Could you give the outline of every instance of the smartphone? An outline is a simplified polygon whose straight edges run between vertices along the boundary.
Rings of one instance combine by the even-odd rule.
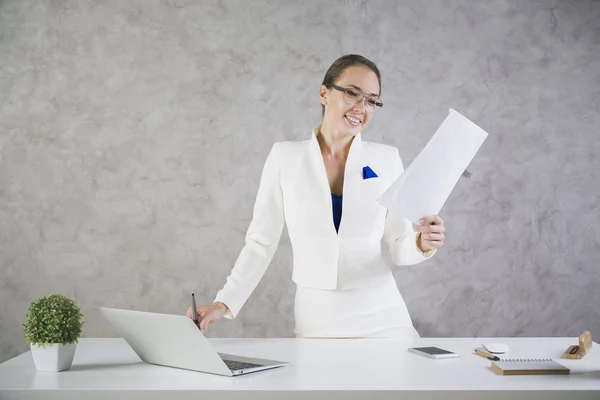
[[[453,352],[436,347],[416,347],[414,348],[409,348],[408,351],[430,358],[436,359],[449,358],[458,358],[459,356],[458,354]]]

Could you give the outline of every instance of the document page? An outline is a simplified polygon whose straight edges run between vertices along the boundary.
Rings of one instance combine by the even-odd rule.
[[[447,117],[437,130],[432,138],[420,153],[404,172],[379,199],[379,203],[393,213],[408,219],[419,226],[419,219],[425,216],[438,214],[454,187],[488,135],[488,133],[456,111],[451,108]]]

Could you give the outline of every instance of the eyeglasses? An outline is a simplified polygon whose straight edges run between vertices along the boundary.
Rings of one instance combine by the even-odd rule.
[[[346,103],[353,105],[364,101],[364,105],[366,110],[370,112],[376,111],[382,107],[383,107],[383,103],[378,99],[371,97],[364,93],[354,89],[341,87],[333,84],[327,84],[326,87],[332,87],[338,91],[343,92],[344,96],[343,97]]]

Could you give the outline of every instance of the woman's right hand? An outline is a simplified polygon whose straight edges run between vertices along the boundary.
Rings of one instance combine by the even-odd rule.
[[[219,321],[228,310],[228,307],[224,304],[220,302],[216,302],[212,304],[205,306],[197,306],[197,311],[198,317],[199,327],[203,333],[206,333],[208,326],[210,323]],[[193,311],[191,305],[186,312],[186,316],[193,320]]]

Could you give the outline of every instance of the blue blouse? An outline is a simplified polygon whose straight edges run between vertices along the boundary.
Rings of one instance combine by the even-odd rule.
[[[336,195],[332,193],[331,195],[332,197],[333,217],[334,223],[336,230],[336,232],[338,232],[342,214],[342,203],[343,195]]]

